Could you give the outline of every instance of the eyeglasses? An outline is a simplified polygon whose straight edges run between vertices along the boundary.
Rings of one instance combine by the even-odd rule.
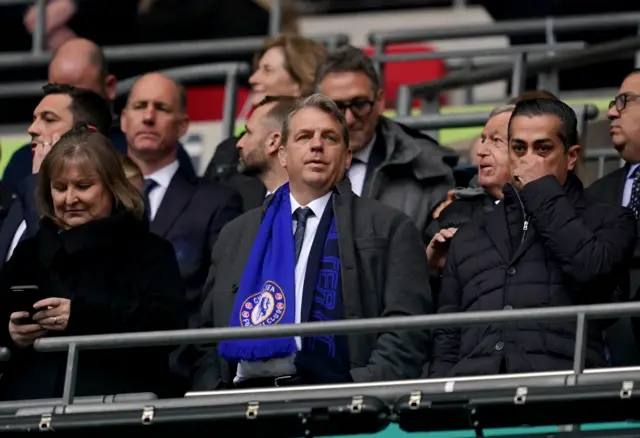
[[[636,100],[640,98],[640,94],[630,93],[623,93],[615,97],[615,99],[610,102],[608,108],[610,109],[615,106],[616,110],[620,112],[624,110],[628,102]]]
[[[368,116],[373,111],[374,102],[370,100],[358,98],[357,99],[346,101],[334,101],[339,110],[345,115],[348,108],[354,116],[358,118]]]

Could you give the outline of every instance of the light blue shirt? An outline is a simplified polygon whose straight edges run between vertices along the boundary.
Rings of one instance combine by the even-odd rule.
[[[627,207],[630,201],[633,187],[634,174],[636,170],[640,165],[640,163],[636,163],[629,166],[629,170],[625,182],[622,199],[622,206]]]

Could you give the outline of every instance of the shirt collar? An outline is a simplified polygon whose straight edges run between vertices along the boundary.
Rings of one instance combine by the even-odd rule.
[[[314,200],[309,203],[306,207],[310,208],[314,214],[316,218],[321,218],[332,194],[331,190],[329,192],[321,197]],[[291,214],[292,212],[292,216],[298,207],[304,207],[297,202],[294,198],[290,192]]]
[[[152,179],[160,186],[167,189],[172,179],[178,170],[179,168],[179,163],[177,159],[175,161],[151,174],[145,176],[145,179]]]
[[[353,155],[353,158],[355,158],[361,161],[362,163],[367,164],[369,159],[372,152],[373,146],[375,142],[377,135],[375,132],[374,135],[370,142],[362,149],[358,152]]]

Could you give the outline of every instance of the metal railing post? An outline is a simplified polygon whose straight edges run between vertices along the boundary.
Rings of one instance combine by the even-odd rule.
[[[272,0],[272,5],[270,9],[269,22],[269,33],[272,37],[282,32],[283,22],[283,18],[284,0]]]
[[[514,56],[514,62],[512,75],[511,92],[511,97],[514,98],[519,96],[526,89],[527,69],[527,53],[519,53]]]
[[[39,55],[45,51],[45,44],[46,14],[46,0],[36,0],[35,4],[36,10],[36,25],[34,31],[32,35],[32,54]]]
[[[222,130],[223,138],[229,138],[234,135],[237,106],[237,95],[238,69],[234,67],[227,73],[224,94]]]
[[[63,389],[63,395],[62,399],[64,404],[67,405],[72,403],[74,398],[77,374],[78,352],[77,344],[70,342],[69,346],[65,371],[65,377]]]
[[[580,374],[584,371],[586,360],[587,327],[588,323],[585,313],[578,313],[576,324],[576,337],[574,353],[573,371],[576,376]]]

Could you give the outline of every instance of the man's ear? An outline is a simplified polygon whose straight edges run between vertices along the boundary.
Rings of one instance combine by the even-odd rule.
[[[374,106],[375,109],[378,114],[383,114],[385,110],[385,106],[386,106],[384,89],[381,88],[378,92],[375,99]]]
[[[266,144],[266,155],[270,156],[278,153],[281,145],[281,133],[276,131],[269,134]]]
[[[285,146],[281,144],[278,148],[278,156],[279,162],[281,166],[282,167],[286,169],[287,167],[287,163]]]
[[[580,157],[580,153],[581,149],[580,145],[574,145],[568,148],[567,155],[568,156],[567,169],[569,171],[573,171],[576,167]]]

